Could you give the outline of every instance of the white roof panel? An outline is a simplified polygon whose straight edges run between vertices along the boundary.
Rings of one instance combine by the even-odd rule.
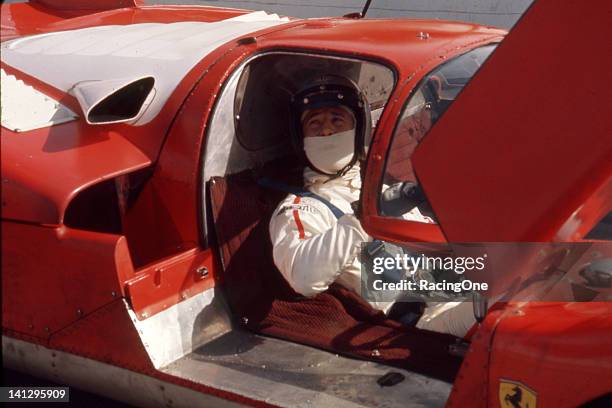
[[[0,76],[1,98],[0,102],[1,112],[1,125],[6,128],[16,132],[21,132],[50,126],[54,124],[63,123],[77,118],[78,116],[68,108],[59,102],[19,80],[14,76],[7,74],[4,69],[0,69]]]
[[[2,60],[9,65],[59,89],[67,92],[76,84],[83,81],[135,78],[150,76],[155,77],[155,97],[151,104],[133,124],[139,125],[147,123],[155,117],[183,77],[204,57],[218,47],[234,39],[265,28],[290,21],[277,15],[263,12],[254,12],[245,15],[210,23],[203,22],[153,23],[127,25],[102,26],[30,36],[1,43]]]

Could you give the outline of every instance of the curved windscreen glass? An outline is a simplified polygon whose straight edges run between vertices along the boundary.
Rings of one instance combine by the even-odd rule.
[[[412,154],[419,143],[454,100],[495,48],[498,44],[492,44],[474,49],[451,60],[435,69],[423,79],[407,101],[398,122],[388,154],[380,197],[379,211],[382,215],[407,219],[423,222],[435,222],[434,216],[417,184],[411,161]]]

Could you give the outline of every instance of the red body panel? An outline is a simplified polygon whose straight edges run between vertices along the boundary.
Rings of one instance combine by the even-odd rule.
[[[123,25],[139,23],[158,22],[167,23],[181,21],[202,21],[207,22],[221,20],[249,12],[245,10],[202,7],[176,6],[145,6],[130,8],[119,8],[115,7],[105,8],[101,7],[97,13],[92,13],[92,9],[57,7],[53,9],[40,5],[17,3],[2,6],[2,28],[0,32],[2,41],[21,36],[88,27],[92,26],[118,24]],[[65,3],[61,1],[54,3]],[[92,4],[88,2],[84,4]]]
[[[478,407],[487,407],[488,378],[490,370],[490,349],[496,329],[499,323],[504,317],[507,311],[502,309],[489,312],[486,318],[478,327],[475,333],[471,338],[470,349],[463,362],[455,380],[451,394],[447,402],[447,408],[455,407],[460,408],[467,406],[475,408]]]
[[[526,304],[504,318],[498,326],[491,349],[488,400],[488,406],[497,406],[499,402],[499,379],[509,379],[527,385],[538,393],[538,406],[547,407],[575,407],[610,392],[612,387],[612,303],[539,303],[535,302]]]
[[[126,129],[88,126],[79,120],[64,124],[23,133],[14,133],[3,127],[1,132],[3,195],[3,218],[15,220],[57,225],[63,222],[64,213],[71,199],[81,190],[98,182],[149,166],[152,160],[123,136]]]
[[[91,0],[85,3],[80,0],[30,0],[31,3],[53,10],[70,10],[74,11],[79,10],[86,10],[91,11],[132,7],[138,6],[144,4],[144,0]]]
[[[213,273],[215,264],[211,250],[203,251],[196,248],[172,257],[165,261],[156,262],[153,266],[141,270],[137,276],[126,282],[126,292],[129,297],[132,308],[137,315],[141,319],[151,316],[179,302],[214,286],[214,277]]]
[[[154,369],[151,363],[144,346],[127,312],[122,298],[117,300],[101,308],[70,326],[52,335],[49,340],[48,347],[59,350],[94,359],[105,363],[127,368],[138,372],[153,373]]]
[[[327,19],[321,20],[304,21],[291,27],[267,35],[259,41],[259,48],[290,48],[318,50],[318,52],[337,53],[349,56],[369,57],[390,64],[399,71],[399,90],[414,79],[419,79],[429,65],[435,66],[448,57],[464,50],[470,49],[479,44],[502,39],[505,31],[466,23],[439,22],[428,20],[374,20]],[[430,38],[424,40],[419,38],[421,31],[430,34]],[[391,121],[395,124],[395,115]]]
[[[124,237],[114,235],[72,230],[65,227],[47,228],[9,222],[2,222],[2,284],[3,328],[46,339],[52,334],[68,326],[88,314],[122,296],[124,281],[133,276],[132,264]]]
[[[448,401],[447,407],[500,407],[500,380],[508,380],[526,385],[537,393],[537,407],[576,407],[608,393],[612,390],[612,326],[612,305],[608,303],[534,303],[510,304],[504,309],[490,312],[472,339],[471,348],[463,363]]]
[[[609,116],[610,90],[608,86],[611,67],[609,53],[603,52],[609,42],[609,17],[612,7],[609,1],[601,0],[585,6],[577,2],[567,2],[561,8],[557,2],[536,2],[529,13],[518,24],[417,149],[413,159],[417,174],[449,240],[457,242],[478,241],[548,241],[554,239],[561,226],[597,189],[610,182],[612,175],[612,128]],[[574,33],[582,31],[589,31],[589,42]],[[477,120],[463,120],[476,114]],[[608,201],[608,212],[612,207]]]

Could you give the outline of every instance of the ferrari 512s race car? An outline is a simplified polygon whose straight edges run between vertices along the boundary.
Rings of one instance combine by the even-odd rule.
[[[192,6],[147,6],[131,0],[33,0],[28,3],[2,4],[1,48],[2,122],[2,350],[5,366],[141,406],[346,406],[567,407],[604,404],[612,389],[612,234],[612,130],[610,126],[610,1],[588,2],[537,0],[509,33],[491,27],[435,20],[339,18],[294,19],[258,11]],[[506,256],[500,277],[503,297],[473,296],[474,314],[478,321],[466,339],[404,325],[371,308],[363,298],[337,284],[316,297],[300,297],[290,290],[273,263],[267,222],[284,193],[259,182],[265,177],[291,184],[302,175],[288,140],[290,99],[309,77],[320,74],[345,76],[358,85],[369,105],[372,133],[364,135],[363,182],[359,211],[360,223],[375,240],[418,248],[455,243],[538,243],[528,256]],[[407,182],[417,183],[435,222],[421,223],[396,216],[397,206],[389,206],[386,186]],[[521,296],[533,282],[546,282],[546,297]]]

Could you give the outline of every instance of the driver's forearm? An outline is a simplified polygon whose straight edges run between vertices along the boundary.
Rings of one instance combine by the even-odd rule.
[[[280,262],[276,264],[293,288],[299,293],[305,296],[312,296],[325,290],[347,266],[351,264],[359,254],[361,247],[361,243],[370,239],[361,226],[358,220],[352,215],[348,214],[340,218],[339,222],[323,233],[315,234],[308,238],[297,242],[285,255],[290,257],[290,262]],[[275,248],[275,262],[282,248]]]

